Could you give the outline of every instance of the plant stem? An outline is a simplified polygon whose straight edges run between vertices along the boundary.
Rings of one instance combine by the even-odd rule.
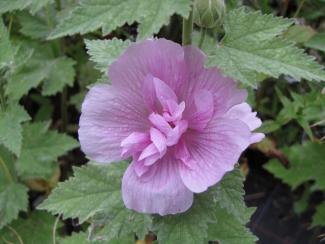
[[[13,15],[10,15],[9,20],[8,31],[9,37],[11,32],[13,21]]]
[[[56,8],[59,12],[61,9],[61,1],[59,0],[55,0]]]
[[[293,18],[297,18],[305,2],[305,0],[301,0],[297,9],[293,17]]]
[[[7,178],[10,183],[14,183],[14,180],[7,166],[2,158],[0,156],[0,164],[2,167],[4,171],[4,175],[5,174]]]
[[[67,105],[67,87],[65,86],[61,94],[61,107],[60,105],[61,117],[62,122],[61,127],[61,129],[64,133],[66,130],[68,120]]]
[[[189,16],[188,19],[183,18],[182,35],[182,45],[190,45],[192,43],[192,39],[193,21],[193,11],[191,11]]]
[[[6,227],[11,231],[12,231],[17,238],[17,240],[18,240],[20,244],[24,244],[24,243],[21,237],[16,230],[8,225]]]
[[[53,244],[57,244],[56,239],[56,232],[58,223],[60,219],[61,215],[58,215],[53,226],[52,233],[52,238]]]
[[[204,42],[207,30],[206,28],[201,28],[201,34],[199,42],[198,47],[201,49]]]

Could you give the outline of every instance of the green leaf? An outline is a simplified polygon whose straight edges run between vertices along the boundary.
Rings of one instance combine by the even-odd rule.
[[[112,62],[114,62],[127,48],[130,44],[130,42],[128,41],[124,41],[114,38],[111,40],[85,40],[86,48],[87,48],[87,52],[90,56],[90,60],[96,63],[96,68],[106,75],[107,73],[108,68]]]
[[[57,164],[57,158],[65,153],[70,150],[75,148],[79,145],[77,141],[71,137],[65,134],[60,134],[55,131],[48,131],[49,123],[41,122],[36,122],[38,123],[25,124],[23,128],[23,140],[21,153],[19,157],[16,162],[16,168],[18,175],[24,178],[46,178],[52,175],[54,168]]]
[[[284,34],[283,37],[288,40],[298,43],[302,43],[303,44],[307,42],[316,34],[316,31],[312,28],[310,26],[300,25],[293,25],[295,26],[291,26]]]
[[[18,105],[9,105],[6,111],[0,111],[0,144],[4,145],[7,148],[12,152],[19,156],[21,148],[22,138],[21,132],[22,133],[21,123],[26,121],[30,119],[29,115],[27,113],[24,108]]]
[[[325,189],[325,180],[324,176],[325,166],[325,156],[324,145],[314,142],[307,141],[301,145],[295,145],[288,148],[284,148],[283,152],[287,155],[290,162],[290,169],[285,169],[280,162],[276,159],[271,160],[269,163],[264,166],[267,170],[274,174],[278,178],[279,178],[285,183],[289,185],[293,188],[297,187],[301,184],[305,182],[310,180],[314,180],[316,184],[319,189]]]
[[[8,83],[6,87],[6,93],[12,100],[16,100],[20,99],[23,95],[27,94],[30,89],[36,87],[43,81],[43,86],[42,95],[53,95],[62,90],[65,85],[71,86],[74,81],[75,72],[73,68],[75,61],[71,59],[66,57],[62,57],[54,58],[50,51],[49,46],[42,46],[37,48],[36,47],[33,57],[19,69],[10,76]]]
[[[52,39],[68,35],[72,35],[77,33],[84,34],[88,32],[94,31],[99,28],[102,28],[103,34],[106,35],[118,27],[122,26],[126,23],[131,24],[134,22],[139,22],[139,37],[142,38],[146,37],[158,32],[161,26],[167,24],[170,16],[177,12],[186,18],[190,10],[191,0],[167,0],[163,1],[151,0],[127,0],[123,1],[115,0],[82,0],[78,6],[70,13],[67,18],[63,19],[49,37]]]
[[[99,240],[97,241],[92,241],[90,242],[89,243],[87,234],[82,232],[81,233],[79,232],[80,233],[75,233],[68,237],[64,238],[60,241],[60,244],[102,244],[121,244],[121,243],[125,244],[134,243],[134,236],[132,235],[129,236],[124,238],[112,240],[107,242],[108,241],[104,241],[104,242]]]
[[[212,191],[209,191],[195,196],[194,202],[191,208],[185,212],[180,214],[163,216],[164,217],[156,216],[154,219],[153,225],[153,229],[157,232],[157,238],[159,243],[178,243],[197,244],[206,243],[207,233],[208,227],[208,223],[215,221],[214,211],[215,205],[213,200],[213,196]]]
[[[1,0],[0,3],[0,14],[2,14],[10,11],[17,10],[22,10],[31,4],[32,0]]]
[[[323,203],[318,206],[317,205],[316,212],[313,217],[312,224],[313,228],[315,226],[325,226],[325,204],[323,201]]]
[[[1,49],[0,56],[0,69],[5,66],[8,65],[10,65],[13,61],[16,50],[12,45],[10,41],[8,32],[4,24],[3,23],[2,18],[0,18],[0,51]],[[0,4],[1,6],[1,2]]]
[[[59,183],[47,200],[46,200],[38,207],[41,209],[45,209],[55,214],[63,214],[63,218],[79,218],[79,222],[82,223],[100,211],[118,208],[122,204],[120,190],[121,179],[123,175],[126,165],[125,163],[121,164],[101,165],[103,166],[95,165],[89,165],[78,168],[74,167],[74,176],[65,182]],[[80,204],[81,201],[84,204]]]
[[[31,4],[29,5],[29,9],[32,14],[34,14],[40,10],[44,7],[54,2],[54,0],[31,0]]]
[[[15,243],[36,244],[40,243],[41,244],[53,244],[52,234],[53,226],[55,221],[55,217],[43,211],[35,211],[26,219],[19,219],[15,221],[10,225],[11,229],[9,228],[4,228],[0,233],[1,241],[6,240],[6,243]],[[17,233],[22,241],[23,242],[17,241]],[[16,233],[13,232],[16,231]]]
[[[144,240],[146,234],[150,231],[152,224],[152,219],[150,215],[143,214],[132,211],[127,209],[122,202],[117,207],[106,210],[98,213],[92,218],[91,239],[95,240],[97,239],[110,241],[111,240],[125,238],[131,234],[136,233],[138,238]]]
[[[1,0],[0,3],[0,14],[16,10],[22,10],[26,8],[29,8],[32,14],[34,14],[38,11],[43,7],[50,3],[54,2],[54,0]]]
[[[244,178],[241,174],[240,169],[236,169],[226,174],[220,183],[218,183],[216,187],[215,198],[218,203],[222,208],[226,209],[228,213],[232,214],[241,223],[245,224],[247,221],[245,217],[246,207],[244,200],[244,196],[245,192],[243,188],[243,182]]]
[[[319,50],[325,52],[325,32],[322,32],[315,35],[306,43],[305,42],[305,46],[311,48]]]
[[[258,12],[247,12],[242,8],[230,12],[226,18],[225,23],[225,30],[226,34],[219,47],[208,54],[208,66],[217,66],[222,69],[225,74],[233,78],[256,87],[258,74],[262,74],[278,78],[282,74],[288,75],[298,80],[303,78],[309,80],[317,80],[315,81],[325,80],[325,73],[320,65],[315,62],[313,57],[306,55],[303,50],[296,47],[290,42],[276,37],[291,24],[290,20],[272,17],[271,15],[262,15]]]
[[[66,85],[71,86],[73,85],[75,75],[75,71],[73,67],[75,65],[75,61],[69,58],[64,57],[60,57],[50,61],[48,64],[48,72],[47,77],[44,82],[42,92],[43,95],[53,95],[62,90]]]
[[[249,230],[249,229],[244,226],[243,223],[234,216],[220,208],[216,207],[215,211],[217,222],[213,224],[209,225],[208,233],[209,235],[209,240],[217,241],[221,244],[249,244],[256,243],[257,239]],[[246,217],[248,220],[252,213],[251,209],[246,209]]]
[[[28,13],[24,12],[22,12],[17,16],[21,25],[21,27],[20,32],[26,36],[30,37],[34,39],[44,39],[48,36],[49,32],[49,28],[45,20],[39,16],[33,16]]]
[[[187,211],[178,215],[158,216],[154,216],[153,230],[157,232],[158,243],[188,243],[199,244],[217,240],[221,243],[254,243],[256,239],[245,226],[255,209],[245,207],[243,196],[243,178],[240,174],[239,169],[233,171],[228,173],[217,185],[212,187],[206,192],[201,194],[195,195],[192,207]]]
[[[10,222],[18,217],[19,210],[20,211],[25,211],[27,210],[28,202],[28,198],[27,193],[28,189],[24,185],[17,183],[12,183],[8,184],[0,185],[0,229]],[[2,236],[1,233],[0,236]]]

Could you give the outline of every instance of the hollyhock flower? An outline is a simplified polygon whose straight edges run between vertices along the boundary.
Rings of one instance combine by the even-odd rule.
[[[93,85],[83,103],[80,121],[79,137],[82,149],[88,157],[99,162],[111,162],[132,157],[132,162],[124,174],[122,181],[122,197],[127,208],[146,213],[173,214],[186,211],[191,205],[193,200],[193,193],[200,193],[221,180],[225,173],[233,169],[241,154],[250,144],[260,141],[265,135],[251,132],[262,124],[245,101],[247,94],[246,90],[238,89],[234,81],[223,76],[217,68],[204,69],[205,56],[198,48],[191,46],[183,47],[173,42],[163,39],[155,39],[131,45],[110,67],[108,73],[113,85],[105,84]]]

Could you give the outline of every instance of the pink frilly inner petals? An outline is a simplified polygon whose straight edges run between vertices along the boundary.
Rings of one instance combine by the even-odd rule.
[[[204,129],[212,118],[213,117],[214,107],[214,101],[212,93],[210,91],[202,89],[197,92],[194,96],[194,111],[192,115],[190,115],[189,122],[189,127],[193,129],[200,130]]]
[[[143,98],[145,103],[151,111],[157,111],[160,109],[165,110],[163,111],[168,111],[168,103],[172,102],[176,104],[177,104],[177,97],[173,90],[163,81],[158,78],[153,76],[149,74],[145,77],[143,85]],[[159,103],[160,107],[157,107]]]
[[[122,152],[122,157],[133,155],[133,153],[141,151],[150,143],[150,138],[148,133],[137,132],[133,132],[126,138],[121,142]]]
[[[181,121],[177,122],[175,127],[171,129],[167,135],[167,146],[171,146],[176,145],[183,134],[187,129],[188,127],[188,122],[185,120],[179,120]]]

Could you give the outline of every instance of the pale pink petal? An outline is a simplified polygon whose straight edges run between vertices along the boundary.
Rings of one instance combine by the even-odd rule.
[[[236,119],[238,119],[242,121],[247,124],[251,131],[252,131],[261,126],[262,123],[260,119],[256,117],[256,112],[252,112],[252,109],[249,104],[245,103],[243,103],[233,106],[229,111],[228,110],[225,116],[229,118]]]
[[[179,100],[185,101],[187,107],[186,114],[189,117],[195,110],[193,93],[194,94],[203,89],[209,91],[213,94],[214,100],[214,116],[221,116],[233,106],[240,103],[244,102],[247,97],[247,93],[246,90],[238,89],[236,82],[231,79],[224,76],[221,71],[216,68],[205,69],[203,64],[206,56],[197,48],[193,46],[188,46],[184,48],[187,71],[189,75],[189,79],[183,83],[179,97]]]
[[[171,128],[167,121],[160,115],[155,113],[151,113],[149,117],[150,122],[158,129],[164,133],[166,135],[168,134]]]
[[[187,133],[185,139],[187,148],[189,152],[192,162],[190,167],[183,164],[179,164],[180,174],[185,185],[193,192],[202,192],[204,191],[209,187],[219,182],[225,173],[233,169],[241,154],[248,146],[250,142],[250,131],[247,125],[238,120],[235,120],[223,118],[214,118],[203,131],[192,131],[191,133]]]
[[[261,121],[258,117],[256,117],[257,112],[252,112],[252,109],[249,104],[245,103],[241,103],[232,107],[225,115],[225,117],[233,119],[237,119],[240,120],[246,124],[250,129],[252,131],[261,126],[262,122]],[[253,133],[251,136],[250,143],[256,143],[260,141],[265,137],[263,133]]]
[[[251,144],[256,143],[261,141],[265,138],[265,134],[261,133],[252,133],[251,137],[250,138],[250,142]]]
[[[82,109],[79,124],[79,131],[78,131],[81,148],[88,157],[99,162],[110,162],[120,160],[122,151],[121,142],[133,132],[138,131],[147,131],[150,125],[147,119],[147,116],[142,99],[140,100],[134,99],[131,104],[122,92],[116,93],[115,89],[109,85],[103,84],[92,86],[82,105]]]
[[[149,144],[150,140],[149,141],[150,138],[148,133],[138,132],[132,132],[127,138],[123,139],[121,143],[121,147],[123,148],[122,152],[122,156],[129,156],[133,153],[139,151],[141,151]]]
[[[201,130],[205,128],[211,119],[213,115],[214,107],[214,100],[213,96],[211,92],[206,90],[199,90],[194,96],[194,98],[195,112],[188,118],[189,122],[189,127],[193,129]]]
[[[139,160],[142,160],[157,153],[158,153],[158,148],[157,150],[156,146],[152,143],[146,147],[142,152],[139,157]]]
[[[127,208],[140,212],[147,213],[157,213],[161,215],[174,214],[186,211],[192,205],[193,199],[193,193],[185,187],[179,175],[177,167],[177,161],[175,162],[174,158],[165,155],[165,157],[149,168],[151,169],[141,177],[138,177],[133,168],[133,164],[128,167],[123,177],[122,184],[122,192],[123,200]]]
[[[171,146],[177,144],[183,133],[187,130],[188,126],[188,122],[185,120],[180,120],[177,125],[172,129],[171,129],[167,135],[167,140],[166,142],[167,146]]]
[[[108,72],[109,77],[112,81],[113,86],[130,94],[130,97],[143,97],[142,89],[146,76],[149,74],[165,82],[169,87],[175,91],[179,88],[181,83],[187,79],[183,78],[187,75],[184,62],[184,51],[181,45],[165,39],[152,39],[150,40],[146,40],[140,43],[134,43],[113,63],[111,65]]]
[[[166,146],[167,148],[166,142],[166,138],[160,131],[153,127],[151,128],[150,129],[150,138],[152,142],[156,147],[161,155],[165,153],[166,151]]]

